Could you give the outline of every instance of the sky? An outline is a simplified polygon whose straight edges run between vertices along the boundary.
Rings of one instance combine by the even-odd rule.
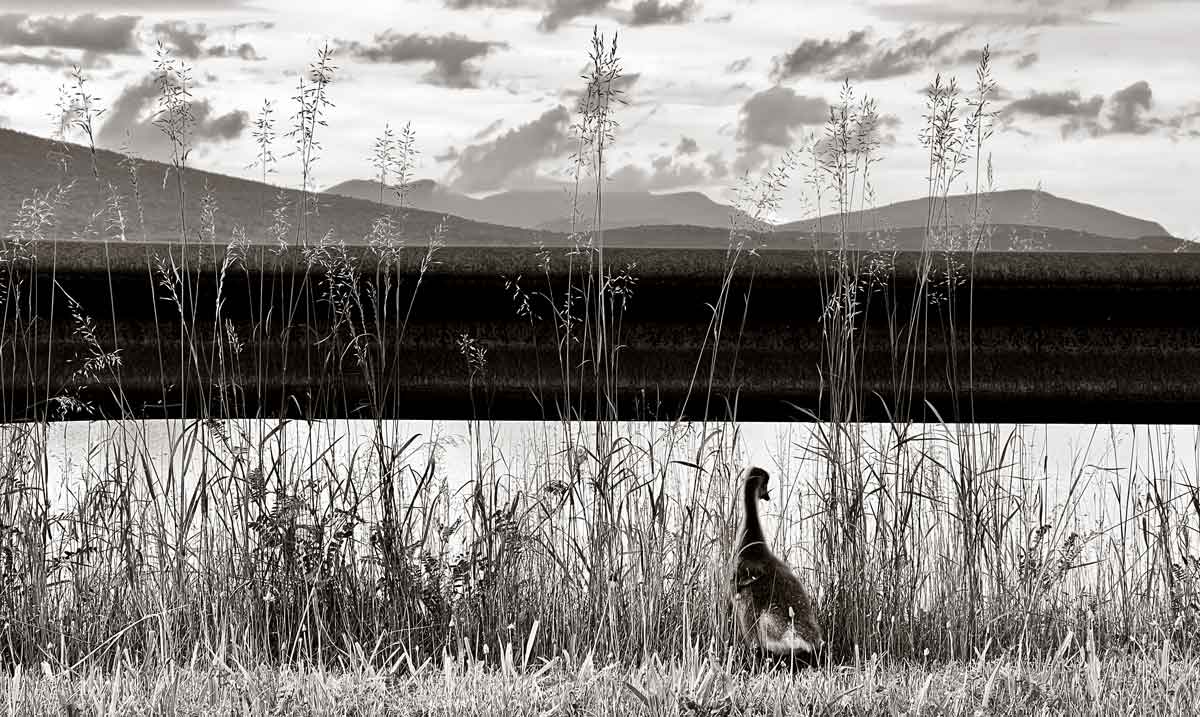
[[[159,92],[153,80],[157,43],[191,69],[192,167],[256,179],[254,126],[266,101],[274,108],[277,162],[270,182],[299,185],[299,163],[289,153],[297,84],[322,47],[332,49],[333,76],[312,180],[317,188],[373,175],[372,148],[386,126],[397,132],[411,122],[417,155],[413,173],[475,196],[502,190],[554,186],[571,164],[571,128],[595,27],[608,40],[616,33],[625,105],[618,107],[606,188],[655,192],[697,190],[728,203],[741,176],[756,178],[782,153],[820,132],[848,79],[857,97],[872,97],[880,113],[880,161],[871,169],[877,204],[925,196],[928,151],[919,144],[928,87],[936,75],[957,80],[969,102],[981,47],[990,46],[995,130],[984,151],[991,152],[995,189],[1041,188],[1053,194],[1159,222],[1174,236],[1200,237],[1196,182],[1200,174],[1200,59],[1194,47],[1200,0],[811,0],[357,0],[321,3],[274,0],[0,0],[0,126],[50,136],[60,90],[77,64],[100,108],[96,144],[163,160],[168,145],[151,120]],[[795,181],[779,209],[779,220],[799,219],[813,207]],[[968,171],[952,190],[969,191],[975,174]]]

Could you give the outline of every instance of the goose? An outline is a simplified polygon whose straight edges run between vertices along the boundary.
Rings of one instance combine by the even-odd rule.
[[[770,500],[768,489],[769,473],[758,466],[748,466],[742,474],[744,513],[732,566],[732,601],[736,624],[741,637],[747,644],[773,656],[797,657],[810,661],[823,643],[821,630],[814,617],[811,599],[790,567],[772,553],[764,538],[758,512],[758,500]]]

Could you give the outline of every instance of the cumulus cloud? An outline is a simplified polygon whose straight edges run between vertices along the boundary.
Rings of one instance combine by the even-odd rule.
[[[708,177],[703,168],[693,164],[676,163],[672,157],[664,155],[653,159],[651,170],[632,164],[626,164],[610,174],[609,178],[617,191],[646,191],[661,190],[700,185],[706,183]]]
[[[880,143],[882,146],[891,146],[895,145],[897,141],[896,132],[903,124],[900,118],[893,114],[886,113],[878,116],[876,125],[876,129]]]
[[[652,158],[649,169],[632,163],[624,165],[609,175],[617,190],[626,191],[652,191],[704,185],[725,177],[729,170],[719,153],[711,153],[698,162],[692,158],[700,152],[698,144],[693,138],[683,136],[671,154],[660,155]]]
[[[1080,7],[1083,3],[1072,0],[1065,2],[1046,2],[1042,0],[957,0],[953,3],[922,2],[894,4],[877,2],[868,6],[868,10],[877,17],[889,21],[923,24],[962,24],[976,27],[985,25],[1023,28],[1072,25],[1089,23],[1093,11]],[[1110,0],[1098,0],[1100,4]]]
[[[1018,115],[1036,118],[1061,119],[1060,132],[1064,138],[1079,134],[1095,137],[1114,134],[1148,134],[1159,128],[1174,129],[1179,123],[1176,118],[1147,117],[1147,113],[1153,108],[1153,94],[1149,83],[1143,80],[1131,84],[1113,93],[1107,100],[1099,94],[1084,99],[1077,90],[1046,92],[1035,91],[1022,98],[1010,102],[1002,111],[1001,118],[1008,125],[1014,124]]]
[[[930,37],[919,36],[912,30],[905,32],[895,41],[852,61],[834,72],[830,79],[848,78],[865,80],[882,79],[906,75],[922,70],[964,32],[965,28],[958,28]]]
[[[528,123],[512,129],[488,141],[462,148],[448,176],[448,184],[455,190],[470,193],[503,188],[506,180],[525,170],[533,170],[539,161],[561,156],[569,152],[572,146],[568,137],[570,114],[565,106],[559,104]]]
[[[0,53],[0,64],[13,66],[22,65],[52,69],[68,69],[75,65],[85,69],[97,69],[110,67],[111,63],[104,55],[90,51],[85,51],[77,55],[69,55],[58,50],[52,49],[40,54],[31,54],[27,52],[16,52]]]
[[[490,123],[485,127],[477,132],[472,138],[476,140],[481,140],[492,134],[500,128],[503,124],[505,120],[498,118]]]
[[[736,74],[744,71],[749,67],[752,62],[752,58],[749,56],[740,58],[726,65],[725,71],[730,74]]]
[[[714,152],[705,156],[704,161],[709,170],[709,174],[714,180],[718,180],[727,176],[729,172],[729,167],[722,154],[718,152]]]
[[[36,5],[48,11],[69,13],[110,11],[145,10],[161,11],[166,10],[202,10],[206,11],[238,8],[249,4],[247,0],[41,0],[35,3],[28,0],[0,0],[0,9],[10,8],[20,10]]]
[[[503,49],[508,47],[507,43],[473,40],[455,33],[438,36],[396,33],[389,29],[375,36],[373,43],[366,45],[357,42],[341,43],[354,57],[376,63],[382,62],[403,64],[420,63],[432,63],[433,68],[422,77],[429,84],[453,88],[478,88],[480,70],[473,61],[489,54],[495,49]]]
[[[851,80],[875,80],[907,75],[921,70],[942,56],[966,29],[961,27],[930,36],[920,35],[916,29],[907,30],[891,41],[868,41],[869,30],[852,31],[842,40],[807,39],[785,54],[774,58],[771,74],[773,81],[780,82],[794,77],[822,76],[831,81]]]
[[[1145,134],[1153,129],[1143,118],[1144,112],[1151,109],[1152,101],[1152,91],[1147,81],[1143,80],[1134,83],[1114,93],[1110,99],[1110,108],[1108,113],[1109,125],[1109,132],[1119,133]]]
[[[672,3],[665,0],[639,0],[634,5],[629,24],[633,26],[641,26],[661,24],[680,24],[690,21],[694,16],[698,8],[695,0],[682,0]]]
[[[818,126],[824,123],[828,117],[829,105],[823,98],[800,95],[788,87],[776,85],[766,90],[756,93],[745,101],[739,110],[739,118],[736,130],[739,149],[733,168],[739,174],[756,169],[769,159],[767,148],[784,149],[796,142],[795,131],[806,126]]]
[[[834,65],[847,59],[860,57],[870,51],[866,41],[867,34],[865,30],[851,31],[844,40],[816,39],[806,39],[789,52],[774,59],[771,74],[772,80],[781,81],[798,76],[803,76],[830,71]]]
[[[1104,100],[1102,96],[1096,95],[1085,100],[1077,90],[1054,92],[1033,92],[1023,98],[1014,101],[1007,106],[1007,112],[1020,113],[1041,117],[1097,117]]]
[[[170,143],[153,121],[159,90],[154,75],[148,75],[137,82],[127,86],[112,105],[97,137],[98,144],[114,148],[120,147],[127,142],[131,150],[152,159],[164,160],[170,156]],[[242,136],[249,123],[249,114],[239,110],[217,115],[207,99],[192,99],[188,104],[192,120],[189,140],[195,145],[232,140]]]
[[[1030,67],[1038,61],[1040,55],[1036,52],[1030,52],[1021,55],[1017,60],[1015,64],[1018,69],[1024,69]]]
[[[176,55],[185,59],[194,60],[204,57],[219,58],[230,58],[234,57],[247,61],[262,60],[251,43],[245,42],[234,44],[208,44],[211,36],[209,28],[203,23],[193,24],[177,21],[158,23],[152,28],[156,38]],[[231,27],[234,32],[249,25],[244,24]]]
[[[823,124],[828,117],[829,105],[823,98],[800,95],[788,87],[777,85],[749,97],[740,109],[736,138],[745,145],[755,147],[766,145],[783,148],[793,144],[793,131],[802,126],[814,126]]]
[[[75,49],[101,53],[137,53],[135,30],[140,20],[137,16],[121,15],[104,18],[91,13],[68,17],[43,16],[37,17],[26,14],[9,13],[0,15],[0,45],[24,47],[53,47]]]
[[[445,7],[459,10],[479,8],[494,9],[507,9],[532,6],[531,0],[444,0]]]
[[[158,23],[153,28],[156,38],[175,54],[186,59],[196,59],[204,53],[200,45],[207,40],[207,33],[203,24],[193,27],[180,21]]]
[[[210,57],[236,57],[244,61],[259,61],[265,59],[258,54],[254,46],[248,42],[243,42],[236,45],[229,45],[219,44],[209,47],[205,53]]]
[[[1034,91],[1022,98],[1010,102],[1001,112],[1001,121],[1007,125],[1013,125],[1016,115],[1024,115],[1036,118],[1049,118],[1062,119],[1061,132],[1063,137],[1082,131],[1096,136],[1102,131],[1097,119],[1104,102],[1103,96],[1097,95],[1084,99],[1076,89],[1051,92]]]
[[[627,104],[631,105],[638,104],[633,100],[632,93],[633,89],[638,83],[641,78],[641,73],[628,73],[619,76],[612,81],[604,80],[610,87],[601,89],[600,92],[612,92],[614,97]],[[572,108],[577,110],[579,105],[585,94],[585,89],[562,90],[559,94]],[[580,69],[580,75],[587,75],[591,70],[591,66],[586,66]]]
[[[608,9],[611,4],[611,0],[549,0],[546,11],[539,22],[538,29],[543,32],[554,32],[567,22],[577,17],[596,14]]]

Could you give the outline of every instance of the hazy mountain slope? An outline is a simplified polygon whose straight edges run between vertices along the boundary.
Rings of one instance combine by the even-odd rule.
[[[104,238],[116,234],[107,216],[92,217],[109,205],[109,183],[119,195],[130,239],[172,240],[180,238],[180,211],[174,173],[167,164],[139,160],[137,172],[144,228],[139,216],[128,169],[120,164],[121,154],[98,150],[95,158],[100,180],[94,178],[89,150],[77,145],[68,145],[70,161],[67,176],[48,155],[62,146],[28,134],[0,129],[0,231],[5,231],[17,217],[22,202],[36,191],[40,195],[71,178],[76,181],[65,202],[54,210],[58,237]],[[200,225],[201,199],[208,188],[216,207],[215,219],[218,241],[228,242],[236,225],[242,227],[252,242],[275,242],[269,231],[273,210],[280,207],[291,227],[286,240],[295,241],[300,192],[252,181],[191,169],[184,171],[185,213],[192,236]],[[362,242],[385,209],[376,203],[339,196],[320,195],[318,214],[310,218],[309,241],[316,242],[331,229],[333,239],[354,243]],[[490,226],[456,218],[448,223],[447,242],[513,244],[531,241],[532,231],[508,227]],[[407,214],[405,228],[408,241],[423,243],[443,215],[411,209]]]
[[[984,207],[990,212],[989,221],[994,224],[1036,225],[1054,229],[1070,230],[1117,238],[1136,238],[1146,236],[1169,236],[1167,231],[1158,223],[1132,217],[1099,207],[1066,199],[1044,192],[1037,193],[1033,190],[1007,190],[988,193]],[[848,226],[854,229],[878,226],[904,228],[925,226],[929,205],[925,198],[895,203],[864,212],[853,212],[848,215]],[[975,197],[967,195],[952,195],[947,202],[952,220],[962,223],[969,221],[974,205]],[[781,230],[814,231],[817,225],[817,219],[782,224]],[[820,222],[825,231],[832,230],[832,221],[827,217]],[[1036,194],[1040,194],[1036,220],[1033,211]]]
[[[566,185],[561,189],[506,191],[477,199],[451,191],[431,180],[419,180],[409,185],[408,206],[424,210],[449,213],[479,222],[553,231],[570,231],[572,193]],[[729,229],[732,207],[715,202],[699,191],[659,194],[611,191],[603,193],[603,218],[606,227],[682,224]],[[369,180],[352,180],[329,187],[327,193],[375,201],[380,201],[380,184]],[[595,203],[584,187],[580,192],[579,209],[584,217],[589,217]],[[389,204],[399,203],[393,191],[384,192],[383,201]]]
[[[140,211],[129,176],[118,153],[98,150],[95,159],[99,180],[93,176],[91,155],[84,146],[67,145],[68,174],[49,156],[62,145],[24,133],[0,129],[0,237],[10,234],[22,220],[22,203],[34,197],[44,198],[56,186],[74,179],[74,185],[53,210],[45,234],[67,240],[113,237],[119,233],[109,208],[115,190],[129,240],[179,240],[180,210],[173,169],[156,162],[138,162],[137,171]],[[200,236],[202,199],[207,190],[215,207],[216,241],[227,244],[237,226],[244,229],[251,243],[275,243],[270,227],[276,209],[289,223],[283,240],[294,243],[300,193],[253,181],[195,170],[185,171],[185,212],[191,238]],[[1033,248],[1063,251],[1192,251],[1197,245],[1167,236],[1129,238],[1102,236],[1078,230],[996,225],[986,249]],[[308,241],[316,242],[329,231],[333,239],[352,244],[365,242],[375,219],[395,209],[379,205],[377,186],[374,201],[327,194],[319,196],[319,214],[311,218]],[[606,247],[725,248],[729,240],[728,228],[688,226],[683,220],[656,225],[609,229],[603,234]],[[451,246],[570,246],[573,240],[565,234],[489,224],[450,215],[442,239]],[[411,209],[406,214],[404,242],[421,245],[459,199],[446,195],[438,212]],[[906,228],[871,237],[851,235],[850,245],[886,249],[920,249],[925,241],[923,228]],[[830,234],[814,238],[810,232],[782,231],[762,238],[771,247],[803,249],[835,246]],[[426,191],[430,203],[439,194],[434,183],[415,183],[414,196]],[[676,197],[701,209],[709,204],[687,193]],[[650,214],[652,205],[641,205],[648,221],[666,221]],[[483,201],[466,198],[468,204]]]

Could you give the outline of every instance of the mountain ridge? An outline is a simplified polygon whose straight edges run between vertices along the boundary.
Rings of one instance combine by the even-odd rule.
[[[115,197],[127,225],[122,235],[131,240],[179,240],[181,212],[170,165],[137,159],[139,203],[135,206],[126,156],[98,148],[94,157],[100,180],[93,177],[91,150],[75,143],[64,144],[12,130],[0,129],[0,236],[11,234],[27,213],[21,205],[36,192],[41,202],[57,184],[73,181],[69,196],[55,207],[50,223],[59,238],[79,240],[113,238],[119,231],[105,211]],[[378,184],[373,200],[318,193],[319,211],[308,219],[304,237],[296,229],[300,191],[191,168],[184,173],[185,199],[183,210],[190,238],[198,235],[206,209],[202,200],[207,192],[214,208],[215,242],[228,243],[239,230],[253,243],[318,243],[324,236],[351,244],[368,244],[380,218],[390,210],[378,202]],[[422,245],[444,225],[439,237],[451,246],[574,246],[575,240],[566,233],[481,222],[447,212],[414,208],[392,213],[408,245]],[[1194,251],[1196,244],[1168,236],[1113,237],[1077,230],[997,224],[987,249],[1035,248],[1064,251]],[[644,210],[647,224],[613,228],[607,219],[614,204],[605,193],[605,246],[677,249],[725,249],[729,243],[728,215],[721,226],[701,226],[666,213]],[[780,248],[805,249],[837,247],[841,239],[828,232],[817,236],[803,227],[755,234],[755,240]],[[868,233],[850,233],[849,247],[918,250],[927,245],[923,227],[889,231],[882,241]],[[727,211],[697,191],[669,195],[710,208]],[[413,195],[436,196],[440,185],[429,181],[413,183]],[[59,152],[70,160],[66,175],[50,156]],[[562,220],[541,218],[543,227]]]
[[[998,190],[982,195],[984,210],[991,213],[990,223],[1078,231],[1116,238],[1171,237],[1161,224],[1035,189]],[[510,190],[476,199],[456,192],[429,178],[410,182],[407,200],[412,207],[432,211],[444,211],[476,221],[551,231],[570,231],[568,194],[562,190]],[[650,225],[686,224],[704,227],[728,228],[733,216],[746,223],[750,217],[695,190],[655,194],[644,191],[608,191],[603,194],[606,226],[615,228]],[[895,202],[871,209],[849,212],[846,217],[848,227],[864,232],[877,228],[907,229],[925,226],[930,204],[925,197]],[[377,180],[350,180],[329,186],[324,192],[378,202],[380,193]],[[946,197],[943,204],[957,223],[967,223],[973,212],[974,195],[963,194]],[[812,232],[818,225],[825,231],[834,231],[835,217],[827,216],[774,224],[774,230]],[[384,204],[398,204],[394,192],[384,191]],[[584,197],[584,217],[590,207]]]

